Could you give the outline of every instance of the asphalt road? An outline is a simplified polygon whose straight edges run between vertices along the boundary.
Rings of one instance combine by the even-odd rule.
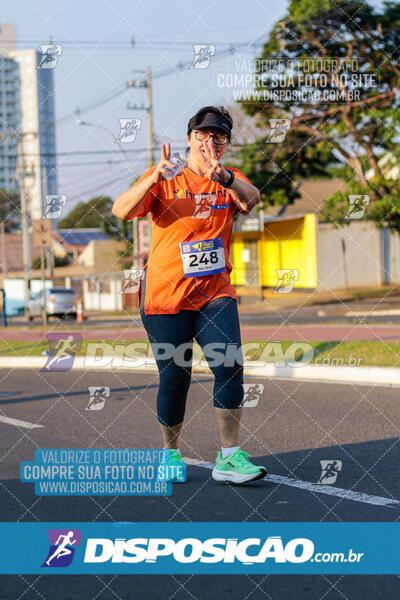
[[[116,372],[88,372],[47,373],[17,370],[0,370],[0,416],[41,424],[42,428],[29,430],[0,421],[0,503],[3,521],[258,521],[280,522],[285,521],[397,521],[400,516],[399,507],[357,501],[264,480],[238,488],[213,482],[210,469],[189,465],[187,483],[174,486],[172,497],[39,497],[34,495],[33,484],[19,482],[19,462],[33,459],[36,448],[155,448],[160,446],[160,436],[154,412],[158,379],[155,374]],[[343,466],[334,486],[392,500],[399,499],[400,483],[398,475],[400,412],[397,388],[352,386],[247,379],[266,385],[257,406],[243,410],[242,446],[255,457],[255,462],[266,465],[268,473],[315,484],[321,475],[320,460],[340,460]],[[150,597],[181,600],[226,599],[367,600],[380,598],[390,600],[399,598],[399,578],[394,576],[195,576],[24,576],[0,576],[0,599],[105,599],[118,598],[137,600]],[[180,446],[184,456],[203,462],[214,461],[218,438],[212,408],[212,378],[195,376],[190,389],[185,423]],[[98,411],[85,410],[89,400],[88,386],[109,386],[111,390],[103,409]]]

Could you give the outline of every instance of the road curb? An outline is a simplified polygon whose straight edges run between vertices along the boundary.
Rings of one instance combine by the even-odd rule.
[[[244,361],[244,376],[264,377],[270,379],[292,380],[316,382],[387,386],[400,386],[400,368],[392,367],[362,367],[340,366],[326,366],[309,364],[304,366],[275,365],[270,363],[265,364],[261,361]],[[133,359],[122,364],[121,360],[111,356],[108,364],[96,365],[92,358],[89,362],[82,355],[74,358],[72,369],[81,370],[96,371],[105,369],[123,371],[144,371],[153,372],[157,371],[155,360],[149,357]],[[44,356],[8,357],[2,356],[0,360],[0,368],[5,369],[43,369],[48,357]],[[212,374],[206,361],[194,360],[192,369],[194,373]]]

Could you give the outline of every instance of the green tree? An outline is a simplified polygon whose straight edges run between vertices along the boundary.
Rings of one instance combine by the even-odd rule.
[[[288,203],[293,201],[296,195],[295,177],[329,177],[339,173],[344,174],[349,187],[344,194],[335,193],[325,204],[324,217],[332,221],[344,220],[348,209],[348,194],[364,194],[370,196],[370,204],[364,216],[373,219],[380,225],[386,222],[393,228],[400,229],[400,190],[399,178],[390,178],[378,159],[389,152],[400,163],[400,151],[395,140],[399,133],[400,111],[399,101],[400,71],[398,64],[400,41],[400,5],[396,2],[385,2],[379,13],[367,3],[360,0],[291,0],[287,16],[275,25],[264,47],[258,63],[260,67],[253,97],[241,100],[241,104],[247,114],[257,118],[260,127],[265,128],[265,134],[250,145],[237,150],[237,155],[242,161],[243,170],[261,190],[264,204]],[[270,143],[271,119],[290,119],[290,128],[283,143]],[[337,90],[342,96],[333,100],[315,96],[324,89]],[[273,89],[281,96],[268,102],[256,95]],[[298,97],[294,95],[281,99],[289,91],[310,94]]]
[[[74,207],[67,215],[59,220],[57,226],[59,229],[66,228],[96,228],[101,227],[102,222],[112,216],[111,210],[113,203],[111,198],[104,196],[98,196],[86,202],[81,202]]]
[[[130,241],[132,237],[132,228],[129,222],[120,220],[112,214],[113,201],[110,197],[104,196],[98,196],[86,202],[81,202],[71,211],[64,217],[58,221],[57,229],[101,228],[103,232],[111,238],[121,240]]]
[[[20,198],[18,192],[14,191],[10,191],[0,188],[0,223],[4,223],[6,232],[10,232],[14,229],[19,228],[21,222],[20,211]]]
[[[54,266],[56,267],[60,267],[67,266],[71,264],[72,264],[68,256],[54,256]],[[31,265],[32,269],[40,269],[41,267],[41,256],[36,256],[33,260]],[[48,266],[48,259],[47,254],[46,252],[44,261],[46,269]]]

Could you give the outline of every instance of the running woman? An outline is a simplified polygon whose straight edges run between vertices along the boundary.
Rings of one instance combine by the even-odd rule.
[[[193,339],[197,340],[214,375],[213,399],[221,443],[212,474],[214,480],[239,484],[266,477],[266,468],[250,463],[249,456],[239,445],[239,431],[244,391],[240,330],[235,289],[230,282],[231,265],[229,258],[234,213],[248,214],[260,200],[260,193],[238,169],[223,167],[221,159],[231,139],[232,118],[223,107],[207,106],[198,111],[189,121],[187,131],[188,146],[187,167],[171,180],[164,178],[174,166],[170,161],[170,145],[162,146],[161,161],[152,167],[136,182],[116,199],[112,213],[125,221],[151,213],[152,237],[150,254],[142,276],[138,295],[141,317],[156,359],[160,379],[157,397],[157,417],[161,426],[164,445],[164,462],[171,465],[183,463],[178,446],[179,436],[183,425],[187,394],[190,384]],[[160,356],[158,344],[172,344],[176,351],[171,355]],[[226,349],[216,360],[215,347]]]

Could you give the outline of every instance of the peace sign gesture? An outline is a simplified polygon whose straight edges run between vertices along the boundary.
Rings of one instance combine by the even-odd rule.
[[[210,138],[208,141],[204,142],[205,160],[207,168],[205,175],[208,178],[219,183],[224,183],[229,180],[230,175],[228,171],[222,166],[216,155],[214,147]]]
[[[161,159],[153,173],[154,183],[158,183],[163,177],[168,174],[164,167],[175,169],[175,165],[169,161],[171,154],[170,143],[166,144],[168,146],[162,145],[161,154]]]

